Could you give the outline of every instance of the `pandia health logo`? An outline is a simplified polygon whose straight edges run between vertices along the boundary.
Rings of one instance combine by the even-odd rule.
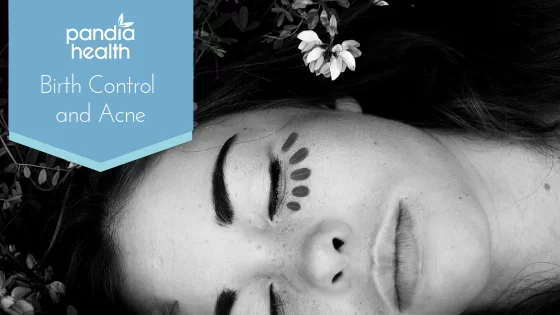
[[[105,29],[99,28],[84,28],[80,30],[73,28],[66,29],[66,43],[70,48],[71,59],[96,59],[100,60],[115,59],[130,59],[131,55],[131,51],[126,45],[126,41],[134,41],[135,37],[134,29],[130,27],[135,23],[133,22],[124,22],[124,14],[121,13],[116,24],[111,27]],[[102,45],[90,46],[87,42],[99,43],[100,40],[103,44]]]

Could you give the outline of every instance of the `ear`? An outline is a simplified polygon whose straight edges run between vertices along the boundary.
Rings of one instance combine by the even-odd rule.
[[[344,96],[346,97],[337,98],[335,101],[335,109],[341,111],[351,112],[356,113],[363,113],[362,108],[355,98],[348,96]]]

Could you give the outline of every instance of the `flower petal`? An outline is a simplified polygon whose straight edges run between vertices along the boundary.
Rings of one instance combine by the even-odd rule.
[[[299,44],[298,49],[301,50],[308,44],[308,42],[304,41],[303,41]]]
[[[336,31],[337,25],[337,20],[334,14],[332,14],[330,19],[329,24],[330,27],[335,29]]]
[[[345,40],[347,41],[343,41],[342,44],[343,49],[346,50],[353,47],[360,47],[360,43],[354,40]]]
[[[59,281],[54,281],[48,285],[48,288],[51,289],[56,292],[61,294],[65,294],[65,285]]]
[[[303,49],[302,48],[302,52],[306,52],[311,50],[314,46],[315,48],[316,42],[307,42]]]
[[[313,61],[309,63],[309,68],[310,72],[312,72],[313,74],[315,67],[315,65],[316,61]]]
[[[31,292],[32,292],[32,290],[31,288],[27,288],[22,286],[18,286],[13,289],[10,295],[15,299],[21,299],[27,294]]]
[[[320,69],[320,73],[323,74],[329,73],[330,72],[330,68],[331,62],[326,62]]]
[[[3,309],[7,309],[11,307],[14,303],[14,298],[10,296],[4,296],[0,298],[0,305]]]
[[[23,315],[15,310],[11,309],[7,308],[9,309],[3,309],[3,311],[10,315]]]
[[[321,42],[318,36],[314,31],[310,30],[300,32],[297,36],[297,38],[303,41],[309,42],[316,41]]]
[[[315,47],[308,55],[306,60],[308,63],[316,60],[321,56],[324,51],[324,49],[319,47]]]
[[[341,73],[343,73],[346,69],[347,67],[345,62],[343,62],[342,65]]]
[[[338,53],[342,51],[343,49],[341,45],[339,44],[338,44],[334,46],[331,51],[334,53]]]
[[[309,52],[308,52],[304,54],[303,57],[304,64],[307,66],[308,64],[307,59],[307,55],[308,57]]]
[[[331,79],[334,81],[340,75],[342,67],[342,62],[343,62],[341,57],[338,57],[332,62],[330,67]]]
[[[343,60],[351,71],[354,71],[356,66],[354,57],[353,56],[350,52],[346,51],[344,51],[339,54],[339,58],[342,58]]]
[[[356,58],[360,57],[362,54],[362,53],[359,49],[352,47],[347,50],[348,51]]]
[[[316,62],[315,61],[314,71],[316,71],[320,69],[324,62],[324,58],[322,54]]]
[[[19,307],[20,311],[21,309],[24,315],[30,314],[28,315],[34,314],[34,308],[31,303],[28,302],[24,300],[18,300],[15,302],[15,306]]]

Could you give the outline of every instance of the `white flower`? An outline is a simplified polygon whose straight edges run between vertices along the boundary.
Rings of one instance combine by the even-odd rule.
[[[378,0],[372,0],[371,3],[377,6],[385,6],[389,5],[386,1]]]
[[[3,271],[0,271],[0,309],[6,313],[12,315],[30,315],[34,314],[34,309],[32,305],[27,301],[22,298],[32,291],[32,289],[19,286],[12,289],[11,294],[7,296],[7,287],[11,286],[15,280],[14,276],[9,278],[10,279],[5,279],[5,275]]]
[[[332,49],[331,63],[330,67],[331,79],[334,80],[343,72],[348,68],[352,71],[355,71],[356,65],[355,58],[361,56],[361,52],[358,48],[360,44],[354,40],[348,40],[340,44],[335,45]]]
[[[323,45],[322,41],[320,40],[318,36],[315,32],[310,30],[306,30],[299,33],[297,37],[298,39],[302,40],[302,41],[298,47],[298,49],[300,49],[302,53],[309,51],[318,45]]]
[[[314,31],[308,30],[298,34],[298,39],[302,40],[298,48],[304,53],[303,58],[305,65],[309,67],[310,72],[315,73],[317,76],[321,74],[334,80],[343,72],[348,68],[354,72],[356,65],[355,58],[360,57],[362,53],[358,48],[360,45],[356,40],[348,40],[336,45],[329,52],[324,48],[325,46]],[[331,19],[331,25],[336,28],[336,19]]]

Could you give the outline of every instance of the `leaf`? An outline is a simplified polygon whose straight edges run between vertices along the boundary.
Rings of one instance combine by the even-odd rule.
[[[254,30],[255,29],[260,26],[260,23],[258,22],[254,22],[250,24],[246,29],[248,31]]]
[[[37,262],[33,255],[32,254],[28,254],[26,258],[26,265],[29,269],[33,269],[36,266]]]
[[[10,206],[10,202],[8,201],[4,201],[3,204],[3,210],[5,210],[9,208]]]
[[[287,19],[291,22],[295,21],[294,20],[294,19],[291,13],[287,11],[286,12],[285,14]]]
[[[24,177],[26,178],[30,178],[31,174],[31,172],[28,166],[25,166],[24,169],[23,174],[24,172]]]
[[[279,37],[283,39],[284,38],[289,37],[290,33],[290,31],[286,30],[282,30],[280,34],[279,33]]]
[[[212,30],[219,28],[221,26],[230,19],[231,16],[228,14],[221,14],[217,19],[210,23],[210,26]]]
[[[287,11],[285,9],[276,7],[277,8],[273,8],[270,10],[274,13],[283,13]]]
[[[329,22],[328,15],[327,11],[323,10],[322,11],[320,15],[320,20],[323,26],[327,27],[328,25],[329,27]]]
[[[296,29],[297,27],[297,25],[286,25],[282,28],[285,30],[292,31]]]
[[[316,15],[309,21],[309,20],[307,21],[308,29],[311,30],[315,29],[319,21],[319,17],[320,16]]]
[[[45,169],[42,169],[39,174],[38,178],[38,182],[40,186],[42,184],[46,181],[47,177],[47,173]]]
[[[133,22],[127,22],[122,24],[121,23],[120,27],[127,28],[133,25],[135,23]]]
[[[118,19],[118,25],[121,25],[123,23],[124,17],[124,13],[121,13],[121,14]]]
[[[239,30],[240,29],[241,29],[240,19],[239,18],[239,14],[236,12],[232,12],[231,14],[231,18],[233,22]]]
[[[349,8],[350,4],[348,0],[336,0],[339,5],[345,8]]]
[[[51,167],[54,165],[57,159],[56,157],[49,154],[47,154],[46,161],[46,166]]]
[[[29,150],[26,156],[25,164],[35,164],[38,156],[39,155],[39,151],[34,149],[29,149]]]
[[[10,193],[9,192],[9,189],[6,183],[2,182],[1,184],[0,182],[0,189],[6,194]]]
[[[14,195],[22,195],[22,189],[19,181],[16,180],[14,184],[15,186],[15,190],[16,194]]]
[[[246,6],[242,6],[239,12],[239,15],[240,29],[243,33],[245,31],[248,23],[248,9]]]
[[[60,171],[57,171],[53,176],[52,181],[52,185],[55,186],[57,185],[59,179],[60,173]]]
[[[284,12],[283,14],[280,15],[277,20],[276,26],[279,27],[281,26],[284,20],[285,16]]]
[[[14,173],[16,173],[17,169],[16,165],[13,163],[9,164],[3,171],[6,173],[16,174]]]

